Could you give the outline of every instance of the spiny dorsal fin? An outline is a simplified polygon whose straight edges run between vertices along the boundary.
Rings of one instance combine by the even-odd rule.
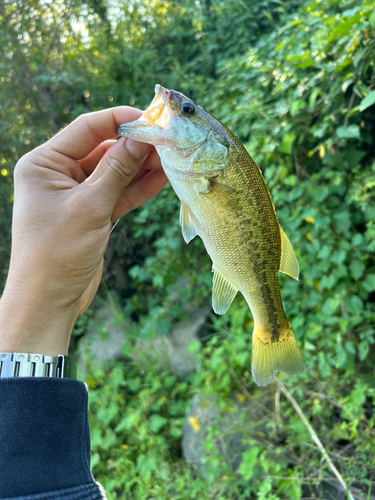
[[[287,236],[280,226],[281,242],[281,253],[280,266],[279,271],[292,277],[298,281],[299,275],[299,265],[292,246]]]
[[[228,281],[220,271],[213,266],[213,281],[212,302],[213,308],[216,314],[223,314],[226,312],[236,295],[238,290]]]
[[[180,224],[182,229],[182,233],[185,241],[188,243],[198,234],[194,218],[189,208],[185,203],[181,203],[180,216]]]

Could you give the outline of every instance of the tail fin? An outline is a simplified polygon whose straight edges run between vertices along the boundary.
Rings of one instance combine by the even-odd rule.
[[[252,375],[254,380],[257,385],[262,386],[268,385],[279,372],[281,371],[291,375],[301,373],[305,371],[303,359],[295,338],[294,332],[289,321],[277,340],[273,341],[271,335],[255,325],[253,336],[252,363]]]

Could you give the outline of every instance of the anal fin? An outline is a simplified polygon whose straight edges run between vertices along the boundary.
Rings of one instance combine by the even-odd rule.
[[[289,239],[280,226],[281,244],[281,255],[279,271],[292,277],[298,281],[299,275],[299,265],[292,246]]]
[[[186,243],[189,243],[198,233],[195,221],[193,216],[189,208],[185,203],[181,203],[180,216],[180,223],[182,231],[182,234]]]
[[[213,280],[212,303],[213,309],[216,314],[224,314],[227,310],[234,299],[238,291],[217,268],[213,266]]]

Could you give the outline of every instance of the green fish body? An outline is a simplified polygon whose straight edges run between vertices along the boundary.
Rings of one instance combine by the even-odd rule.
[[[250,308],[254,319],[252,362],[252,374],[255,382],[261,386],[269,384],[278,372],[282,371],[290,374],[304,372],[304,364],[293,330],[283,311],[277,272],[280,271],[298,279],[299,269],[297,260],[289,240],[279,225],[269,191],[259,168],[236,137],[220,122],[181,93],[165,89],[157,84],[155,98],[138,121],[121,125],[118,130],[119,134],[154,145],[161,159],[164,170],[181,202],[180,222],[184,239],[187,243],[199,234],[213,263],[213,290],[212,301],[214,312],[222,315],[228,308],[238,292],[242,293]]]

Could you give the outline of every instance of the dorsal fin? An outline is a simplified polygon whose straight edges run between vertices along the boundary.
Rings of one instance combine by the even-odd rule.
[[[185,203],[181,203],[180,214],[180,223],[182,231],[183,237],[188,244],[198,233],[195,221],[191,212],[189,208]]]
[[[281,255],[279,271],[292,277],[297,280],[299,279],[299,265],[292,246],[287,236],[279,225],[281,237]]]
[[[213,266],[213,281],[212,302],[213,308],[216,314],[224,314],[227,310],[234,299],[238,291],[224,276],[220,271]]]

